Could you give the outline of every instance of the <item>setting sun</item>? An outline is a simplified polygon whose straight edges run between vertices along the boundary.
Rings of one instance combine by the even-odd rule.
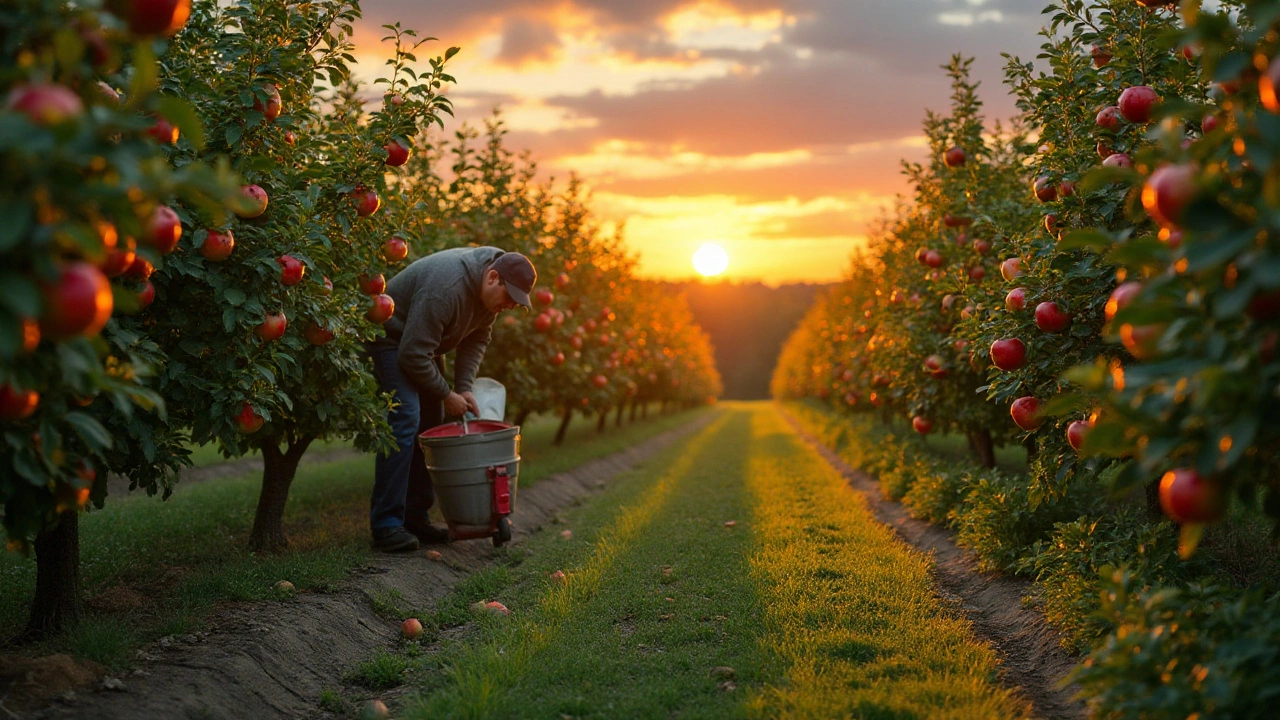
[[[719,275],[725,271],[729,264],[729,258],[727,252],[720,246],[716,244],[704,244],[693,254],[692,261],[695,270],[700,274],[706,277],[711,277]]]

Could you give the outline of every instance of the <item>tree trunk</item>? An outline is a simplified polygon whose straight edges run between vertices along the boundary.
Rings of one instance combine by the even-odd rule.
[[[649,404],[647,400],[641,407],[641,419],[648,419],[648,410]]]
[[[984,428],[971,430],[967,434],[970,446],[978,463],[985,468],[992,469],[997,465],[994,453],[994,447],[990,431]]]
[[[1165,515],[1162,508],[1159,497],[1159,480],[1155,480],[1144,484],[1145,503],[1148,517],[1152,519],[1164,519]]]
[[[74,510],[59,515],[54,526],[47,528],[37,535],[34,542],[37,567],[36,587],[27,628],[22,639],[38,639],[67,629],[80,620],[80,586],[79,567],[80,563],[78,529],[79,512]]]
[[[1027,453],[1027,461],[1029,466],[1033,462],[1037,454],[1037,446],[1034,436],[1030,436],[1022,443]]]
[[[633,424],[636,421],[640,403],[639,400],[633,399],[631,403],[630,410],[630,420]]]
[[[565,407],[563,411],[561,422],[554,437],[553,442],[553,446],[560,446],[563,442],[572,417],[573,410],[569,407]]]
[[[289,545],[283,531],[282,520],[290,488],[295,476],[300,460],[314,437],[305,436],[295,440],[277,437],[267,439],[261,446],[264,464],[261,490],[249,543],[250,550],[256,552],[272,552],[282,550]],[[286,450],[281,451],[282,442]]]
[[[602,433],[606,428],[610,408],[606,407],[601,410],[597,422],[597,432]]]
[[[626,404],[624,400],[618,405],[616,413],[615,423],[615,427],[621,427],[623,420],[624,412],[626,408]]]
[[[522,409],[516,417],[514,424],[517,426],[523,426],[527,420],[528,416],[530,415],[531,411],[526,409]]]

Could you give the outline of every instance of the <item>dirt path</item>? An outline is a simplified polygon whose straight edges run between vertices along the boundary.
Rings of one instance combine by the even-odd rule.
[[[447,594],[458,581],[493,562],[494,550],[488,541],[469,541],[438,548],[444,557],[438,561],[429,560],[424,549],[408,555],[373,555],[342,590],[332,594],[304,593],[283,603],[259,603],[230,607],[218,613],[204,632],[163,641],[140,651],[136,673],[119,679],[118,688],[84,691],[28,717],[97,720],[146,720],[151,719],[230,720],[292,718],[312,720],[336,717],[317,706],[323,688],[340,688],[342,675],[377,649],[392,649],[398,640],[398,624],[374,613],[371,597],[396,589],[411,607],[429,606]],[[570,472],[554,475],[518,492],[513,520],[515,545],[554,520],[559,511],[604,487],[613,477],[636,466],[710,422],[715,414],[710,413],[682,427],[670,430],[629,449],[588,463]]]
[[[1076,665],[1077,660],[1061,648],[1059,634],[1044,621],[1043,615],[1022,605],[1022,598],[1032,592],[1032,583],[1026,580],[980,571],[973,555],[955,545],[954,532],[911,517],[903,505],[884,498],[878,482],[867,474],[848,465],[839,456],[808,433],[788,413],[782,412],[792,427],[849,481],[850,485],[864,495],[877,519],[894,529],[903,540],[934,557],[940,596],[953,604],[973,623],[976,634],[993,645],[1002,659],[1002,682],[1022,693],[1031,701],[1037,714],[1046,718],[1085,718],[1086,712],[1084,704],[1072,699],[1078,686],[1059,687],[1059,683]]]

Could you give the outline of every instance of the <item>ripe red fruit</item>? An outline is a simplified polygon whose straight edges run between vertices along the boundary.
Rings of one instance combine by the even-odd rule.
[[[0,385],[0,421],[10,422],[25,419],[34,414],[39,404],[40,394],[33,390],[23,390],[17,389],[7,384]]]
[[[121,103],[121,97],[118,91],[110,85],[103,81],[99,81],[97,87],[100,92],[110,105],[114,107],[119,107]]]
[[[1165,324],[1135,325],[1126,323],[1120,326],[1120,338],[1125,349],[1135,358],[1141,360],[1148,360],[1154,358],[1159,352],[1159,343],[1167,326]]]
[[[1088,421],[1078,420],[1069,424],[1066,433],[1068,441],[1072,448],[1079,452],[1083,444],[1085,437],[1092,428],[1092,425]]]
[[[155,121],[151,127],[145,132],[159,143],[165,145],[172,145],[176,143],[179,137],[180,133],[178,128],[165,118],[161,116],[157,116]]]
[[[1010,290],[1005,299],[1005,306],[1007,310],[1012,311],[1022,310],[1025,306],[1026,296],[1026,292],[1025,288],[1020,287]]]
[[[110,318],[113,308],[113,295],[109,281],[97,267],[85,262],[74,262],[61,266],[57,281],[42,285],[43,314],[40,320],[40,329],[44,336],[53,341],[63,340],[78,336],[90,337],[99,333]]]
[[[916,252],[914,256],[917,262],[924,264],[927,255],[930,249],[924,247],[920,247]]]
[[[245,401],[242,405],[241,411],[232,419],[237,429],[240,434],[251,434],[257,432],[262,426],[264,422],[264,418],[251,406],[249,402]]]
[[[254,332],[263,342],[270,342],[278,339],[284,335],[287,327],[287,318],[283,312],[265,314],[264,321],[255,327]]]
[[[1071,324],[1072,316],[1066,312],[1055,302],[1047,301],[1039,304],[1035,310],[1035,320],[1038,328],[1046,332],[1060,332]]]
[[[1156,92],[1148,86],[1134,86],[1125,89],[1120,96],[1117,105],[1122,116],[1131,123],[1146,123],[1151,119],[1153,107],[1160,99]]]
[[[533,299],[535,304],[543,306],[550,306],[554,301],[554,293],[547,289],[544,288],[536,290],[533,294]]]
[[[1104,47],[1095,45],[1091,50],[1091,56],[1094,67],[1100,69],[1109,63],[1113,56]]]
[[[565,356],[562,352],[558,352],[552,356],[550,361],[553,366],[559,366],[563,364],[565,360]]]
[[[189,16],[191,7],[191,0],[115,0],[109,4],[111,12],[125,21],[131,32],[137,35],[172,35],[182,28]]]
[[[934,354],[927,357],[924,362],[924,369],[934,377],[939,378],[947,376],[947,371],[943,365],[943,359],[938,355]]]
[[[277,84],[267,83],[258,89],[267,96],[265,101],[255,92],[253,108],[262,114],[266,122],[271,123],[282,113],[282,101]]]
[[[1115,106],[1107,106],[1098,112],[1095,118],[1095,125],[1105,130],[1112,132],[1118,132],[1121,126],[1121,114],[1119,108]]]
[[[83,103],[78,95],[64,85],[50,83],[49,84],[19,85],[10,92],[6,101],[6,108],[26,115],[33,122],[40,125],[49,125],[58,124],[81,115],[84,109]]]
[[[962,227],[970,225],[972,223],[972,219],[964,216],[955,216],[948,213],[944,215],[943,222],[946,227]]]
[[[399,138],[395,138],[388,142],[384,147],[388,154],[385,164],[392,167],[400,167],[406,163],[410,153],[410,146]]]
[[[1044,216],[1043,223],[1045,230],[1049,235],[1056,237],[1060,229],[1058,222],[1058,218],[1056,214],[1051,213]]]
[[[609,384],[609,380],[606,376],[602,375],[595,375],[592,380],[594,386],[599,389],[603,389],[605,387]]]
[[[283,255],[277,259],[277,263],[281,266],[281,274],[280,281],[283,286],[295,286],[301,282],[305,274],[306,266],[299,260],[289,255]]]
[[[296,144],[296,134],[291,130],[285,132],[283,136],[284,141],[291,146]]]
[[[1025,365],[1026,355],[1026,348],[1023,342],[1017,338],[1007,338],[994,341],[990,348],[990,356],[993,364],[998,368],[1005,371],[1015,370]]]
[[[979,239],[974,241],[974,250],[983,256],[990,251],[992,247],[992,243],[986,239]]]
[[[142,256],[135,256],[133,261],[124,273],[127,278],[141,281],[149,279],[154,271],[154,266]]]
[[[406,259],[409,250],[407,242],[402,238],[398,236],[391,236],[384,244],[382,254],[385,260],[390,263],[397,263]]]
[[[925,435],[929,434],[932,430],[934,425],[932,420],[918,415],[912,418],[912,428],[918,433]],[[873,398],[873,403],[875,402]]]
[[[1043,421],[1039,415],[1041,404],[1037,397],[1025,396],[1014,401],[1011,407],[1011,417],[1018,426],[1024,430],[1033,431],[1039,428]]]
[[[1115,153],[1113,147],[1105,141],[1099,140],[1097,143],[1095,149],[1100,159],[1105,159]]]
[[[264,189],[255,184],[241,186],[241,201],[235,209],[237,215],[242,218],[249,219],[261,216],[266,210],[268,203],[268,196]]]
[[[171,207],[161,205],[156,208],[150,220],[148,238],[152,246],[162,254],[167,254],[173,251],[177,246],[182,233],[182,227],[181,222],[176,213]]]
[[[1209,114],[1202,119],[1201,125],[1202,133],[1207,134],[1211,133],[1218,128],[1220,121],[1219,115]]]
[[[381,325],[393,316],[395,307],[394,301],[389,295],[383,294],[377,294],[372,297],[372,304],[365,316],[367,320],[375,324]]]
[[[1196,523],[1211,523],[1220,520],[1226,513],[1227,501],[1220,487],[1214,483],[1202,477],[1196,470],[1189,468],[1179,468],[1165,473],[1160,481],[1159,494],[1161,506],[1167,516],[1179,524]]]
[[[985,268],[979,266],[975,266],[968,269],[967,273],[970,280],[976,283],[980,283],[985,278],[986,272]]]
[[[111,249],[106,252],[105,258],[100,267],[104,275],[110,278],[115,278],[125,273],[136,260],[136,243],[133,238],[125,236],[124,241],[124,246]]]
[[[571,281],[569,275],[562,273],[555,278],[554,283],[556,289],[561,290],[567,288]]]
[[[534,329],[540,332],[545,332],[549,331],[552,325],[553,321],[551,316],[545,313],[539,313],[534,319],[533,323]]]
[[[966,155],[964,149],[958,146],[954,146],[944,153],[944,162],[947,167],[955,168],[964,165],[966,160]]]
[[[1142,289],[1141,283],[1134,281],[1130,281],[1122,284],[1115,289],[1111,294],[1104,308],[1105,318],[1109,321],[1113,319],[1117,312],[1127,306]]]
[[[385,293],[386,287],[386,280],[382,274],[372,275],[361,274],[358,279],[360,289],[363,294],[371,296],[375,296]]]
[[[303,333],[304,337],[312,344],[318,346],[323,346],[332,340],[334,336],[333,332],[319,325],[313,321],[309,321],[304,328]]]
[[[1102,165],[1105,167],[1132,168],[1132,162],[1129,156],[1124,153],[1114,153],[1104,159]]]
[[[1075,183],[1071,181],[1061,181],[1057,187],[1057,194],[1059,198],[1065,198],[1073,196],[1075,191]]]
[[[154,301],[156,291],[154,285],[148,280],[144,282],[143,288],[138,292],[137,297],[141,309],[145,309],[151,305]]]
[[[1165,165],[1154,171],[1143,186],[1142,200],[1145,211],[1156,221],[1165,225],[1175,225],[1179,221],[1186,206],[1194,197],[1196,192],[1195,178],[1198,172],[1194,165],[1187,163]]]
[[[1280,84],[1280,57],[1276,57],[1270,64],[1265,72],[1260,76],[1258,84],[1260,98],[1263,105],[1267,110],[1273,113],[1280,113],[1280,97],[1276,94]]]
[[[1012,281],[1023,274],[1020,258],[1015,257],[1007,259],[1001,263],[1000,269],[1002,277],[1007,281]]]
[[[584,342],[581,335],[576,334],[570,337],[569,342],[571,346],[574,350],[581,350],[584,344]]]
[[[401,630],[402,637],[409,640],[416,640],[420,638],[423,631],[423,627],[420,621],[415,618],[409,618],[402,623]]]
[[[23,354],[29,354],[33,352],[38,348],[41,338],[41,333],[39,323],[35,318],[29,317],[23,317],[20,322],[20,327],[22,338],[22,344],[21,349]]]
[[[364,186],[357,186],[349,195],[355,203],[357,214],[362,217],[370,216],[380,208],[380,198],[374,190],[365,188]]]
[[[930,267],[937,268],[942,266],[944,262],[944,257],[937,250],[930,250],[925,254],[924,263]]]
[[[331,281],[327,276],[322,276],[322,286],[319,291],[322,296],[331,296],[333,289],[333,285]]]
[[[207,235],[199,250],[200,254],[211,262],[220,262],[226,260],[234,250],[235,245],[234,236],[230,230],[222,231],[209,230]]]
[[[1037,200],[1043,203],[1048,202],[1054,202],[1057,198],[1057,185],[1053,182],[1051,178],[1045,175],[1041,175],[1036,178],[1033,183],[1033,193]]]

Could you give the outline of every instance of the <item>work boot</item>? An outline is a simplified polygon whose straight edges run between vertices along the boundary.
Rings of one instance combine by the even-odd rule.
[[[374,549],[384,552],[407,552],[417,550],[419,546],[419,539],[402,527],[391,527],[387,528],[378,528],[373,531],[373,540],[372,545]]]
[[[451,541],[448,529],[427,523],[420,525],[412,525],[406,524],[405,530],[413,535],[422,545],[435,544],[449,544]]]

